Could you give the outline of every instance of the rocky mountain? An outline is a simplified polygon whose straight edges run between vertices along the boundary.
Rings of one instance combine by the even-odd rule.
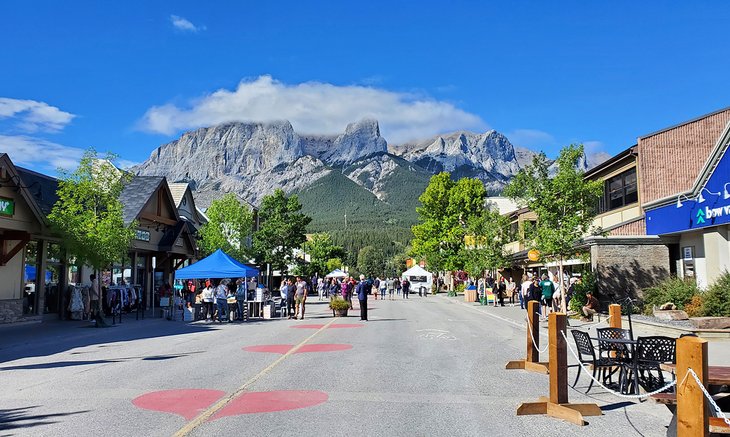
[[[335,136],[299,135],[288,121],[264,123],[233,122],[187,132],[178,139],[157,148],[147,160],[133,169],[139,175],[163,175],[172,181],[187,181],[193,187],[199,206],[206,207],[221,193],[234,192],[253,204],[258,204],[263,196],[277,188],[299,193],[307,213],[325,223],[342,221],[344,215],[349,214],[350,222],[380,220],[385,214],[392,225],[406,227],[414,222],[418,196],[426,186],[431,175],[441,171],[450,171],[457,177],[468,176],[480,178],[491,192],[499,192],[520,168],[512,145],[504,135],[492,130],[482,134],[459,132],[401,145],[390,145],[382,138],[377,120],[365,119],[348,125],[343,133]]]

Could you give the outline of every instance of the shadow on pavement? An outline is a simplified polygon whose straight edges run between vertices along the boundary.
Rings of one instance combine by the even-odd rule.
[[[111,329],[83,329],[88,325],[70,322],[45,322],[30,326],[17,326],[4,328],[0,332],[0,363],[11,361],[22,358],[39,357],[48,356],[78,348],[91,346],[106,347],[111,344],[136,340],[180,336],[210,331],[220,329],[214,325],[192,324],[180,322],[173,322],[162,319],[149,319],[142,321],[136,321],[116,326]],[[77,361],[66,365],[79,365]]]
[[[75,414],[85,413],[88,411],[81,411],[70,413],[42,414],[32,414],[31,410],[38,407],[29,407],[10,409],[0,409],[0,431],[4,431],[22,428],[29,428],[42,425],[57,423],[59,421],[49,419],[54,418],[58,418]]]
[[[142,357],[128,357],[113,359],[89,360],[67,361],[61,361],[35,364],[12,366],[4,367],[0,367],[0,371],[21,370],[47,369],[89,365],[114,363],[137,360],[150,361],[163,361],[191,355],[197,353],[201,353],[203,351],[180,354],[162,355],[158,355]]]

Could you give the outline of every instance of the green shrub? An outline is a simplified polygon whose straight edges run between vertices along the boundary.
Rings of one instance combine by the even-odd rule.
[[[726,317],[730,317],[730,273],[725,271],[718,279],[705,293],[703,296],[703,313],[705,316]]]
[[[331,310],[342,310],[349,309],[350,305],[349,302],[339,297],[335,297],[330,300],[329,306]]]
[[[582,307],[587,303],[586,295],[588,291],[596,293],[597,287],[596,278],[594,273],[590,271],[587,271],[582,274],[580,282],[576,283],[574,291],[570,301],[570,310],[577,312],[578,314],[582,314]]]
[[[698,295],[700,292],[693,280],[687,280],[675,277],[671,277],[661,282],[656,285],[643,290],[644,304],[644,314],[652,315],[654,305],[658,307],[668,302],[674,303],[678,309],[683,309],[692,300],[693,296]]]

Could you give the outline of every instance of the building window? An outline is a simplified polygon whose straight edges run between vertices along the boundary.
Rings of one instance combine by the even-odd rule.
[[[604,194],[599,203],[599,213],[602,213],[629,205],[638,201],[637,180],[635,167],[616,176],[607,179],[604,184]]]

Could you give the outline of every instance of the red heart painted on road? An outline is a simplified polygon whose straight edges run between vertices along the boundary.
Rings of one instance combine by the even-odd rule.
[[[187,389],[185,390],[168,390],[149,393],[145,394],[134,399],[131,403],[140,408],[155,411],[170,413],[179,415],[190,421],[223,396],[225,392],[216,390],[196,389]]]
[[[284,411],[305,408],[321,404],[328,400],[328,395],[320,391],[272,391],[270,392],[250,392],[244,393],[232,401],[212,417],[209,421],[215,420],[225,417],[238,415]],[[181,389],[179,390],[168,390],[149,393],[136,398],[131,402],[136,406],[143,409],[180,415],[187,420],[192,420],[224,396],[225,392],[216,390],[192,389]]]
[[[326,352],[337,351],[352,349],[352,345],[346,344],[305,344],[294,353]],[[263,352],[285,354],[295,346],[293,345],[260,345],[258,346],[252,346],[244,347],[243,350],[251,352]]]
[[[229,403],[229,404],[211,418],[211,421],[225,417],[246,414],[262,413],[284,411],[305,408],[321,404],[328,400],[328,395],[320,391],[273,391],[269,392],[255,392],[245,393]]]

